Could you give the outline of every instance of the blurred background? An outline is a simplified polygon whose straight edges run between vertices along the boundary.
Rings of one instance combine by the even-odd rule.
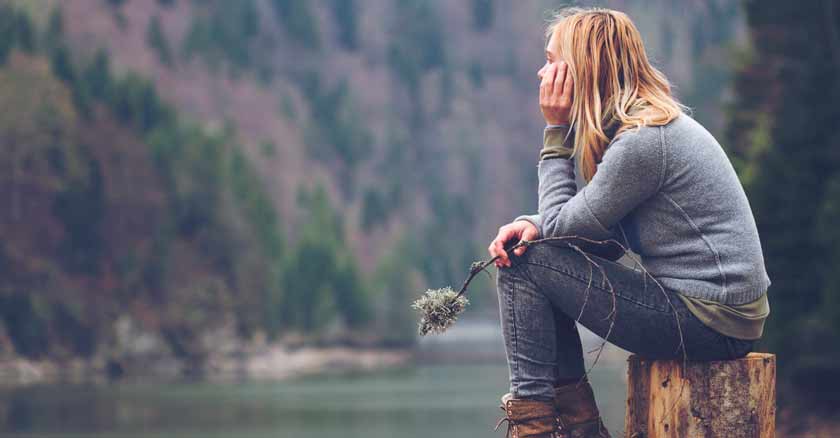
[[[556,1],[438,0],[0,0],[0,435],[66,437],[352,437],[503,436],[504,427],[494,432],[500,397],[509,387],[493,276],[482,273],[469,285],[470,305],[453,329],[442,335],[419,338],[412,301],[428,288],[462,285],[472,262],[489,258],[486,248],[500,226],[536,209],[536,158],[543,138],[536,71],[544,64],[543,28]],[[778,354],[779,436],[840,436],[840,423],[831,418],[840,406],[840,146],[835,130],[840,117],[840,1],[619,0],[575,3],[604,6],[626,11],[642,32],[650,59],[674,83],[674,92],[726,149],[746,189],[758,224],[770,278],[771,314],[758,350]],[[609,344],[591,373],[596,395],[613,436],[623,434],[627,353]],[[584,330],[586,351],[602,341]]]

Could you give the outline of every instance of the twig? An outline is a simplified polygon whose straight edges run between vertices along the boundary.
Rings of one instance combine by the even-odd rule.
[[[678,314],[670,298],[664,289],[664,288],[654,276],[650,274],[644,266],[637,260],[634,257],[630,256],[643,270],[645,274],[650,276],[659,287],[666,299],[673,312],[678,330],[680,341],[680,343],[677,349],[682,349],[683,356],[681,385],[677,396],[666,414],[670,414],[675,408],[678,400],[681,398],[685,384],[687,367],[687,353],[685,347],[684,339]],[[668,415],[663,415],[660,423],[664,422]]]
[[[589,374],[596,364],[607,342],[609,336],[614,326],[617,309],[616,295],[614,289],[605,272],[602,266],[594,261],[583,251],[578,247],[576,245],[570,244],[571,247],[580,253],[592,264],[596,265],[600,270],[602,274],[602,278],[609,284],[609,290],[612,300],[612,309],[604,319],[611,318],[609,327],[603,338],[602,342],[597,350],[598,352],[591,366],[585,372],[578,382],[578,386],[587,379]],[[585,304],[589,293],[592,277],[591,265],[590,268],[590,278],[584,303]],[[578,322],[583,313],[583,305],[576,321]]]
[[[682,395],[685,384],[687,365],[687,353],[685,347],[684,338],[678,313],[669,296],[659,281],[652,275],[648,271],[641,262],[630,254],[629,249],[615,239],[595,240],[579,236],[555,236],[532,240],[523,240],[505,251],[511,253],[521,246],[529,246],[537,243],[577,239],[599,244],[615,242],[634,263],[642,268],[646,290],[646,279],[648,275],[656,283],[669,305],[674,315],[680,340],[677,350],[682,349],[682,378],[679,392],[667,414],[671,413]],[[588,352],[598,351],[593,363],[580,379],[578,385],[584,381],[597,362],[607,342],[615,323],[617,310],[616,295],[613,287],[601,265],[591,259],[588,254],[576,245],[569,243],[569,247],[580,253],[591,263],[599,268],[603,278],[609,285],[609,289],[612,299],[612,308],[610,312],[604,319],[611,318],[609,327],[599,347]],[[487,261],[474,262],[471,266],[470,274],[453,300],[457,300],[465,291],[474,276],[502,256],[498,255]],[[575,322],[579,322],[588,299],[593,273],[590,265],[590,277],[582,307]],[[667,415],[663,415],[661,422],[666,420]]]

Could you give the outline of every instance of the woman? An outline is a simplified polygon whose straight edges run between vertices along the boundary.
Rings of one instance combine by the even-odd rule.
[[[765,269],[761,246],[748,200],[731,163],[715,138],[682,109],[689,109],[675,100],[665,76],[649,64],[639,32],[625,13],[608,9],[569,7],[556,14],[547,28],[546,63],[540,70],[540,108],[547,123],[538,162],[538,214],[518,216],[512,223],[502,226],[488,250],[499,268],[497,280],[501,321],[510,372],[510,392],[501,398],[508,425],[518,437],[580,436],[610,437],[600,418],[585,372],[581,343],[575,321],[622,348],[649,358],[686,358],[690,360],[725,360],[745,356],[761,336],[769,308],[766,293],[771,283]],[[559,236],[578,236],[575,246],[556,240],[520,247],[509,254],[506,249],[520,241]],[[640,256],[633,269],[615,261],[625,253],[616,241]],[[575,159],[587,184],[579,192],[575,186]],[[585,239],[614,242],[613,247],[588,244]]]

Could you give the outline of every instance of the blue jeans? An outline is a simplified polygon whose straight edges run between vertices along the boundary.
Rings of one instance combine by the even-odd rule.
[[[606,340],[622,348],[650,359],[679,359],[683,357],[675,314],[679,319],[687,360],[724,360],[742,357],[752,350],[754,341],[737,339],[720,334],[697,319],[677,296],[675,291],[664,288],[667,297],[648,273],[590,254],[586,255],[602,267],[613,288],[614,298],[600,269],[588,261],[584,255],[560,242],[544,242],[528,247],[520,257],[510,252],[511,266],[499,268],[497,278],[501,323],[510,374],[510,391],[514,397],[547,400],[552,400],[556,381],[580,378],[585,372],[581,341],[575,321],[579,314],[581,324],[602,338],[606,336],[613,318],[614,324]]]

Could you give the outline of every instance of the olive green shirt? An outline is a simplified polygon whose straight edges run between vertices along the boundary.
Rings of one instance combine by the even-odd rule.
[[[768,317],[770,310],[766,291],[757,300],[737,305],[725,305],[713,301],[677,294],[681,298],[688,308],[698,319],[718,332],[727,336],[741,339],[754,340],[761,338],[766,318]]]

